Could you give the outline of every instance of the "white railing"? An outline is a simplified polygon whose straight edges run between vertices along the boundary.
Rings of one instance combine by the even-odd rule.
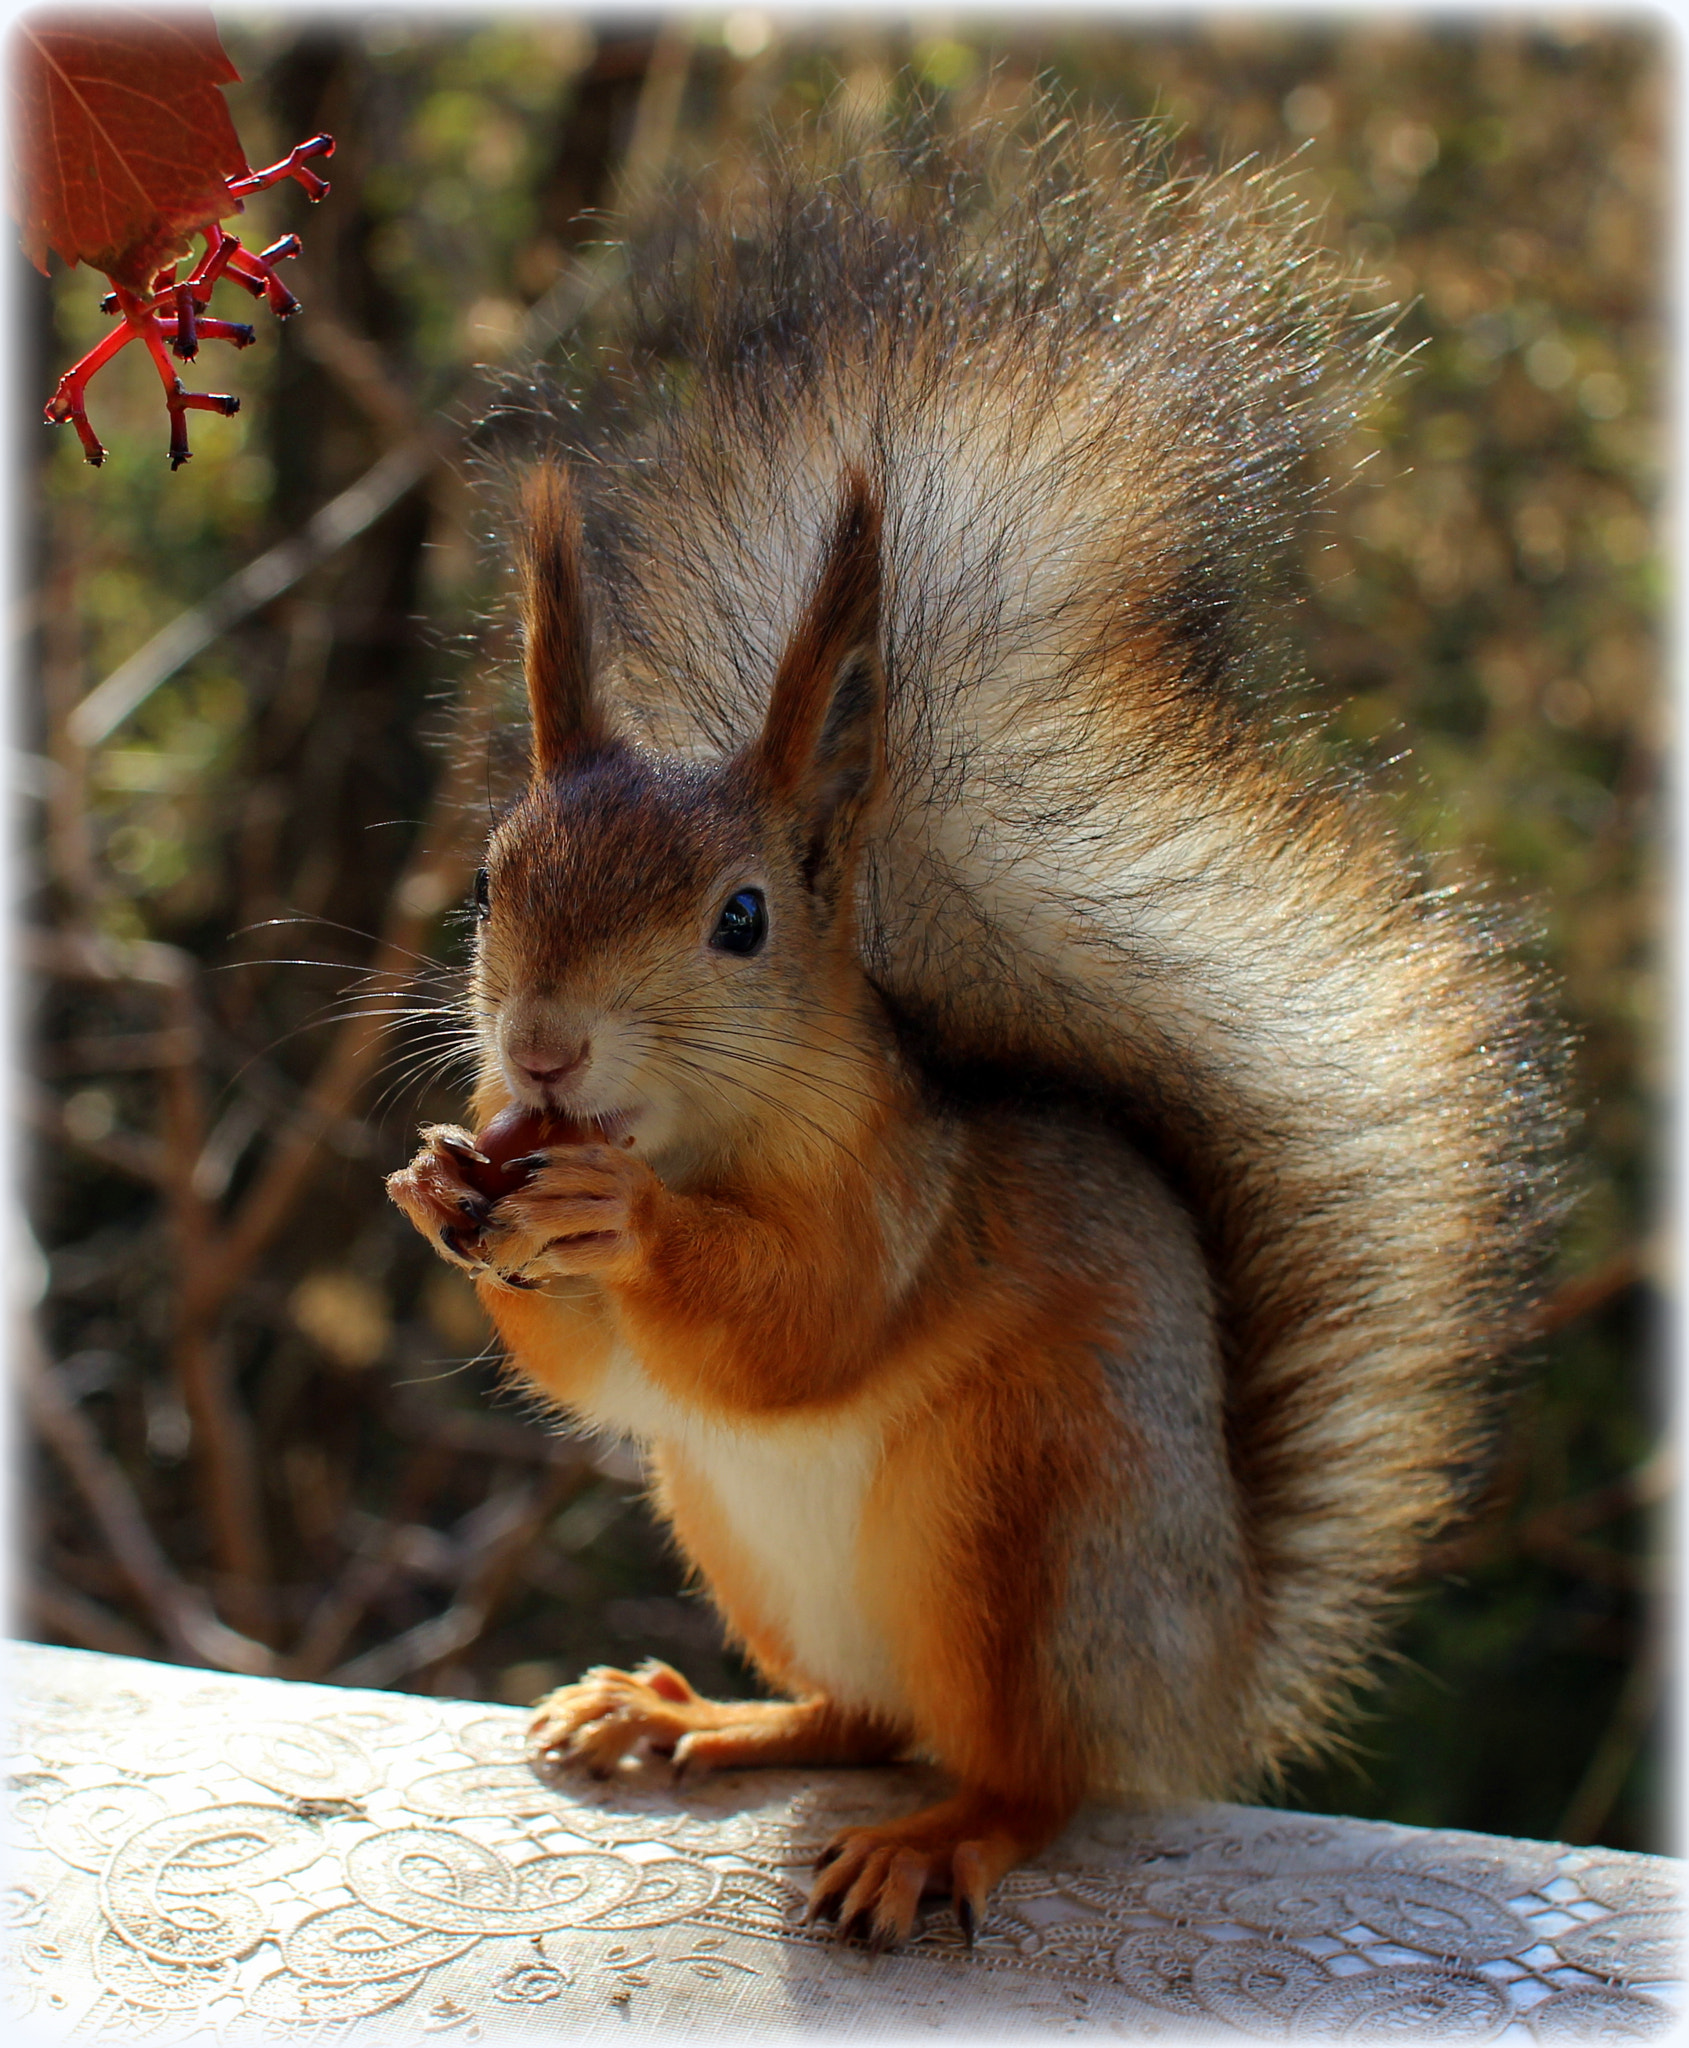
[[[1119,2038],[1541,2040],[1679,2037],[1678,1864],[1657,1858],[1214,1804],[1151,1815],[1092,1808],[1043,1857],[1004,1880],[970,1953],[942,1905],[904,1951],[875,1958],[801,1922],[808,1864],[840,1824],[906,1809],[924,1793],[917,1772],[742,1773],[672,1789],[663,1770],[560,1790],[537,1781],[522,1762],[520,1709],[249,1679],[37,1645],[11,1649],[14,1858],[5,2040],[176,2040],[561,2041],[634,2032],[727,2038],[821,2029],[886,2040],[945,2030],[969,2038],[1080,2028]]]

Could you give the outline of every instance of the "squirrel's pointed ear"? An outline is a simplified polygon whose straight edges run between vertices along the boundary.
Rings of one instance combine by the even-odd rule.
[[[532,728],[532,767],[535,780],[566,766],[581,754],[604,745],[610,736],[593,686],[591,630],[581,570],[581,530],[566,467],[546,458],[529,471],[521,486],[517,555],[526,688]]]
[[[815,585],[777,671],[763,731],[752,752],[757,772],[772,796],[795,807],[807,841],[803,858],[812,886],[847,848],[857,820],[877,791],[883,770],[884,682],[879,643],[881,580],[881,512],[878,498],[864,474],[853,466],[844,473],[839,505]]]

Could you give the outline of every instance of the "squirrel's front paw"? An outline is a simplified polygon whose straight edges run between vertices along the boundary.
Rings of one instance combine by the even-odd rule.
[[[487,1263],[499,1277],[529,1282],[546,1275],[600,1273],[634,1255],[659,1184],[646,1162],[604,1143],[552,1146],[543,1155],[544,1161],[520,1187],[496,1202],[483,1227],[480,1242]]]
[[[656,1659],[649,1659],[632,1674],[609,1667],[593,1667],[576,1683],[557,1689],[537,1704],[527,1741],[530,1764],[543,1776],[551,1777],[569,1765],[584,1765],[594,1776],[607,1776],[623,1761],[645,1748],[659,1755],[670,1755],[694,1727],[698,1714],[719,1711],[701,1699],[682,1676]]]
[[[449,1261],[472,1273],[482,1271],[486,1262],[480,1235],[492,1205],[467,1178],[464,1161],[479,1158],[471,1134],[456,1125],[425,1126],[422,1147],[407,1167],[389,1176],[385,1185],[390,1196],[417,1229]]]

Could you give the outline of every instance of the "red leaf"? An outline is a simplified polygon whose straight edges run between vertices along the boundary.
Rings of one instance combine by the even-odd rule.
[[[130,288],[144,290],[158,267],[186,252],[190,233],[240,209],[225,182],[246,172],[245,158],[220,88],[239,79],[220,44],[209,8],[31,12],[18,19],[10,52],[14,170],[12,209],[22,225],[24,252],[44,272],[49,248],[72,264],[83,260]]]

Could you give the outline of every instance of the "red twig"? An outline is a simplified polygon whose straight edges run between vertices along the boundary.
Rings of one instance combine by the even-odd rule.
[[[287,157],[261,170],[248,173],[245,178],[228,180],[228,188],[232,196],[240,197],[269,187],[288,177],[295,178],[313,203],[321,200],[331,189],[327,181],[306,166],[306,159],[319,156],[326,157],[333,154],[335,145],[332,136],[320,134],[294,147]]]
[[[301,246],[298,235],[289,234],[256,256],[232,237],[233,249],[228,260],[228,276],[255,297],[262,296],[275,318],[288,318],[299,309],[299,301],[274,273],[273,263],[299,254]]]
[[[205,229],[206,253],[186,280],[178,281],[174,263],[157,272],[146,294],[118,287],[101,300],[102,310],[121,315],[122,324],[62,375],[43,415],[49,424],[73,426],[91,466],[101,466],[106,453],[86,414],[85,392],[93,376],[134,339],[141,338],[159,369],[170,417],[169,459],[173,470],[190,458],[185,416],[188,410],[209,410],[231,417],[240,407],[233,395],[187,392],[166,359],[166,349],[182,362],[195,360],[201,339],[223,340],[243,349],[256,338],[250,325],[200,317],[217,282],[226,275],[255,297],[263,297],[274,317],[285,318],[298,310],[299,301],[275,274],[275,264],[300,253],[298,235],[287,234],[258,254],[246,250],[237,238],[215,223]],[[333,154],[333,138],[320,134],[297,146],[284,160],[227,183],[232,198],[265,189],[291,176],[314,203],[328,194],[330,184],[309,167],[306,159]]]
[[[238,239],[219,226],[215,226],[207,233],[207,251],[189,280],[197,307],[208,303],[212,289],[223,274],[232,257],[242,248]]]
[[[237,350],[250,346],[256,341],[256,332],[252,325],[227,321],[219,318],[196,318],[192,324],[197,346],[197,338],[228,340]],[[178,344],[180,337],[180,322],[162,318],[158,323],[160,332],[170,341],[172,352],[182,359],[188,359]]]
[[[124,347],[141,338],[159,371],[171,420],[169,455],[173,470],[190,458],[184,414],[189,409],[211,410],[230,417],[240,409],[238,396],[186,392],[167,357],[166,344],[184,361],[196,356],[199,338],[226,340],[239,349],[256,339],[252,327],[198,316],[198,311],[239,243],[216,229],[217,242],[208,241],[207,256],[191,278],[180,285],[174,281],[174,266],[155,280],[155,292],[144,296],[119,287],[102,305],[114,305],[124,323],[63,375],[44,413],[49,424],[72,424],[91,466],[101,466],[106,453],[85,413],[85,392],[90,379]],[[171,317],[160,317],[160,306],[170,306]]]
[[[134,338],[135,330],[126,320],[124,326],[107,336],[64,374],[45,409],[45,419],[52,424],[71,424],[79,437],[89,465],[100,466],[105,458],[105,451],[86,416],[83,394],[90,378]]]
[[[180,361],[192,361],[198,353],[197,304],[191,282],[174,287],[173,297],[176,308],[175,330],[170,339],[171,350]]]

